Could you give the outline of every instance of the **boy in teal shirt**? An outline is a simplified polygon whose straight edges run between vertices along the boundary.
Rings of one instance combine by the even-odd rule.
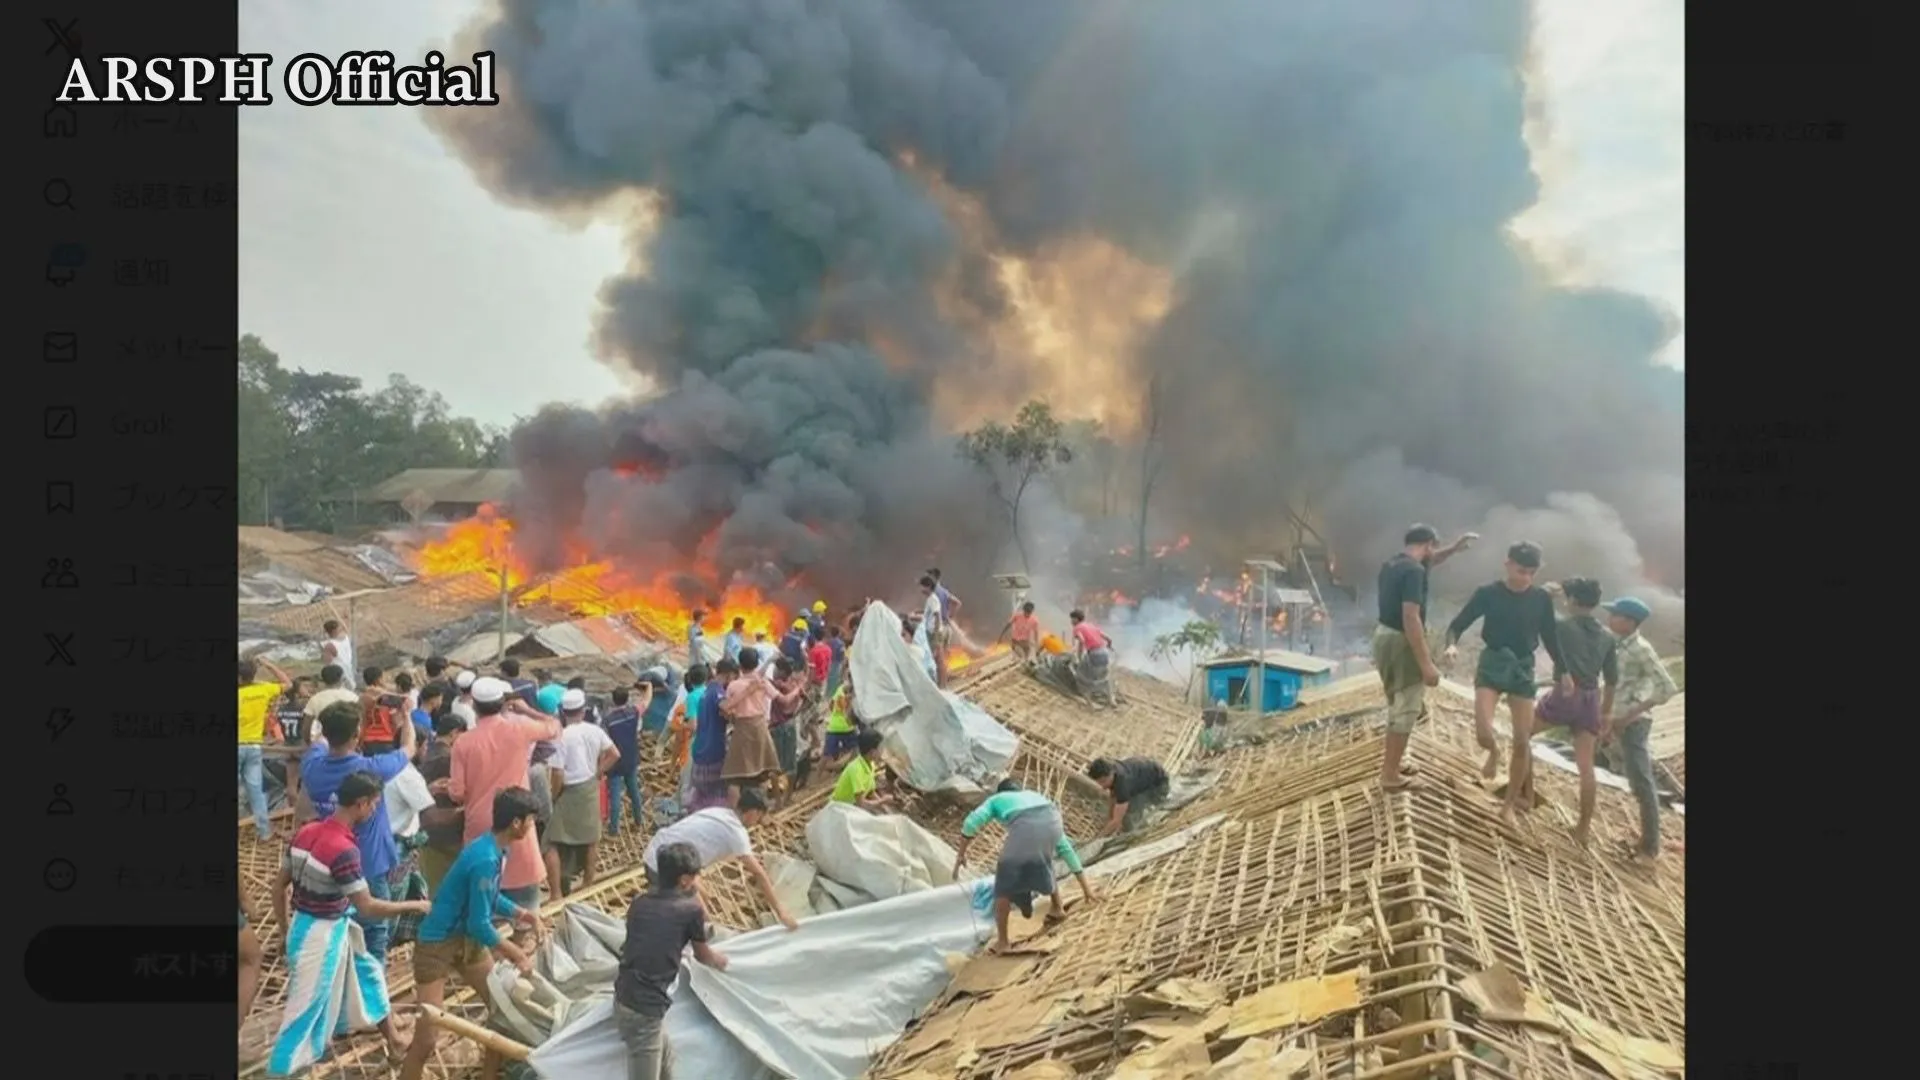
[[[965,818],[953,876],[960,878],[969,844],[990,821],[1001,822],[1007,834],[995,872],[995,894],[996,952],[1009,949],[1008,926],[1011,908],[1018,906],[1024,917],[1031,918],[1033,897],[1043,893],[1051,898],[1046,923],[1055,924],[1066,918],[1064,901],[1058,892],[1051,861],[1057,854],[1074,875],[1087,902],[1097,899],[1071,841],[1067,838],[1059,809],[1039,793],[1020,789],[1015,780],[1003,780],[995,793]]]

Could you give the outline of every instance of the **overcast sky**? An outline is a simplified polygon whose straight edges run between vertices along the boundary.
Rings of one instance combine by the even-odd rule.
[[[620,379],[593,357],[587,345],[597,286],[625,261],[614,229],[577,230],[494,202],[424,127],[419,110],[296,106],[281,97],[272,107],[240,110],[240,318],[243,331],[260,334],[288,365],[355,375],[377,385],[395,371],[444,394],[457,412],[502,425],[548,401],[594,403],[623,391]],[[1582,278],[1650,294],[1684,312],[1683,0],[1542,0],[1539,31],[1549,129],[1537,163],[1547,185],[1543,204],[1516,224]],[[409,57],[446,44],[480,7],[480,0],[248,0],[240,9],[241,46],[285,59],[299,53],[383,49]],[[1666,359],[1683,365],[1683,339]]]

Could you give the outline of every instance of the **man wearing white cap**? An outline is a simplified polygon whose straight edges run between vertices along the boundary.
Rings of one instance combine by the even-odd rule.
[[[550,765],[555,793],[553,815],[545,836],[552,849],[546,860],[550,884],[556,885],[558,895],[567,895],[566,884],[577,867],[581,872],[583,888],[594,884],[597,846],[603,834],[599,802],[602,780],[620,761],[620,751],[604,729],[586,720],[587,701],[584,690],[575,688],[564,691],[560,705],[563,729]]]
[[[529,780],[529,763],[535,743],[558,739],[563,732],[559,719],[541,714],[519,697],[508,701],[509,684],[497,678],[480,677],[471,684],[470,695],[476,715],[476,726],[454,744],[445,792],[464,809],[464,843],[470,843],[491,831],[493,799],[502,790],[526,786]],[[518,907],[534,909],[540,905],[540,884],[545,875],[538,842],[531,832],[509,846],[501,879],[502,895]]]
[[[478,717],[473,705],[472,690],[477,677],[474,671],[463,669],[455,677],[456,696],[449,706],[449,711],[460,718],[467,730],[473,730]]]

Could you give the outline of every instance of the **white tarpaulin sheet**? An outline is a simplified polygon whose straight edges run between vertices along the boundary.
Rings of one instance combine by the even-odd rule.
[[[957,851],[906,816],[897,814],[877,815],[846,804],[829,802],[810,819],[806,827],[807,849],[819,874],[880,900],[950,884]]]
[[[678,1076],[734,1080],[786,1077],[795,1080],[839,1080],[864,1074],[873,1054],[891,1044],[919,1012],[935,999],[951,978],[949,954],[972,955],[992,932],[991,880],[922,891],[805,921],[796,933],[776,928],[735,937],[716,946],[728,959],[728,971],[718,972],[690,960],[676,989],[667,1024]],[[614,1025],[610,1001],[603,997],[569,1015],[559,1032],[535,1049],[529,1063],[549,1080],[626,1080],[624,1050]]]
[[[885,603],[875,602],[867,606],[849,650],[850,673],[856,690],[856,708],[862,720],[883,732],[895,753],[906,760],[906,782],[921,791],[983,789],[1006,771],[1019,750],[1017,737],[983,710],[955,694],[942,691],[919,664],[903,639],[900,619]]]
[[[666,1023],[677,1075],[718,1080],[843,1080],[864,1075],[873,1057],[896,1041],[908,1023],[938,997],[953,977],[949,957],[974,955],[992,934],[992,878],[915,892],[804,921],[797,932],[772,927],[715,943],[729,961],[725,973],[686,960]],[[603,987],[594,997],[549,1009],[559,1020],[556,1033],[535,1048],[528,1061],[546,1080],[626,1080],[624,1049],[613,1021],[611,1002]],[[1109,877],[1144,865],[1175,851],[1225,819],[1215,814],[1177,833],[1087,868],[1093,877]],[[570,905],[563,920],[581,911],[579,928],[556,928],[555,941],[574,941],[588,955],[575,965],[589,970],[602,947],[618,950],[607,915]],[[577,988],[584,981],[543,957],[542,968],[554,972],[519,995],[539,1000],[554,982]],[[510,964],[495,969],[511,975]]]

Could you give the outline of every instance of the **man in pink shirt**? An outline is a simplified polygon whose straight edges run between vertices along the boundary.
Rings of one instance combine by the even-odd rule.
[[[1070,612],[1071,634],[1076,646],[1076,660],[1075,675],[1089,697],[1097,703],[1118,704],[1109,679],[1112,641],[1107,634],[1087,621],[1083,611],[1077,609]]]
[[[470,843],[491,831],[493,797],[502,790],[527,786],[534,744],[559,738],[563,727],[557,718],[540,713],[517,697],[508,700],[509,684],[496,678],[480,678],[472,686],[472,699],[476,717],[475,726],[457,740],[452,748],[446,794],[465,809],[464,843]],[[540,905],[540,884],[546,875],[537,840],[531,830],[508,847],[501,882],[501,895],[523,909],[534,910]]]

